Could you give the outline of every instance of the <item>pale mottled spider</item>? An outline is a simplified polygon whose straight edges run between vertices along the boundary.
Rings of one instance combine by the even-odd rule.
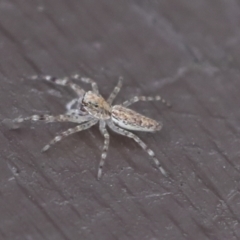
[[[171,105],[159,96],[152,97],[138,96],[134,97],[131,99],[124,102],[120,105],[111,105],[121,88],[122,82],[120,78],[117,85],[106,101],[99,93],[97,84],[91,78],[83,78],[76,74],[68,79],[68,77],[61,79],[50,76],[34,76],[33,79],[42,79],[63,86],[69,86],[78,96],[66,105],[67,113],[55,116],[51,115],[35,115],[24,118],[20,117],[12,121],[16,123],[20,123],[26,120],[52,122],[74,122],[80,124],[61,133],[57,136],[47,145],[41,151],[47,151],[53,144],[74,133],[88,129],[99,122],[99,129],[104,138],[104,144],[97,174],[98,180],[102,174],[102,169],[104,165],[109,145],[109,134],[106,128],[106,125],[112,130],[117,133],[133,139],[145,150],[154,161],[158,169],[166,176],[166,172],[156,157],[154,152],[137,136],[128,130],[151,132],[159,131],[162,127],[161,123],[140,114],[128,108],[130,105],[139,101],[160,101],[169,106]],[[72,82],[72,79],[91,84],[93,90],[85,92],[80,86]]]

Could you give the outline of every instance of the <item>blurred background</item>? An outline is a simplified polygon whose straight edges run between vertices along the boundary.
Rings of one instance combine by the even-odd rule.
[[[91,0],[0,0],[0,208],[0,239],[15,240],[76,240],[83,239],[190,240],[240,240],[240,160],[239,140],[240,64],[240,3],[236,0],[170,0],[129,1]],[[98,127],[76,134],[58,143],[46,153],[41,153],[41,149],[58,133],[76,125],[69,123],[24,123],[18,130],[10,130],[5,119],[44,113],[59,114],[65,112],[65,104],[76,96],[70,89],[40,81],[29,81],[29,75],[46,74],[61,77],[68,76],[76,73],[93,78],[98,84],[102,95],[107,98],[121,75],[124,80],[123,89],[114,103],[119,103],[136,95],[160,95],[171,102],[173,106],[170,110],[159,102],[136,103],[131,108],[164,123],[162,131],[153,134],[140,132],[136,134],[153,150],[171,177],[167,178],[157,171],[148,155],[133,140],[111,133],[110,146],[102,178],[99,182],[96,177],[103,144],[103,140]],[[79,83],[85,90],[90,89],[88,85]]]

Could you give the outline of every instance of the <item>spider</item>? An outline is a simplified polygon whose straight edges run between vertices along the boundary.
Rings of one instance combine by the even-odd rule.
[[[147,152],[163,175],[167,176],[166,172],[156,157],[154,152],[137,136],[128,130],[136,131],[155,132],[161,130],[163,124],[140,114],[128,108],[131,105],[139,101],[160,101],[168,106],[171,106],[168,102],[159,96],[152,97],[140,96],[136,96],[126,101],[119,105],[111,105],[122,87],[122,78],[120,77],[117,84],[106,101],[99,93],[97,84],[90,78],[81,77],[77,74],[71,77],[59,78],[46,75],[47,76],[33,76],[32,79],[41,79],[60,85],[69,87],[76,93],[77,97],[71,101],[66,106],[67,110],[65,114],[55,115],[34,115],[24,118],[20,117],[13,120],[14,123],[20,123],[29,120],[34,121],[57,122],[73,122],[79,124],[75,127],[67,130],[54,137],[41,151],[47,151],[50,147],[64,138],[75,133],[88,129],[99,122],[99,128],[101,133],[104,138],[104,143],[98,169],[97,178],[100,179],[102,175],[102,170],[106,159],[109,146],[110,137],[106,127],[107,126],[114,132],[132,139],[145,151]],[[93,91],[85,91],[71,80],[80,80],[91,85]]]

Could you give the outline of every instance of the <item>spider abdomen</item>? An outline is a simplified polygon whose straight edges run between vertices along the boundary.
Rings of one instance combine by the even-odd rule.
[[[126,108],[120,105],[116,105],[112,107],[112,112],[111,117],[114,123],[123,128],[130,130],[140,131],[153,132],[161,130],[162,126],[162,124],[161,123],[154,120],[138,113],[128,108]]]

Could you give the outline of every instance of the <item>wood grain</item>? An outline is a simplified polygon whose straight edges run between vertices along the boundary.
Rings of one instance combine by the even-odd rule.
[[[88,239],[155,240],[159,239],[174,240],[233,240],[240,239],[240,184],[239,137],[240,103],[240,50],[239,45],[240,5],[238,1],[176,0],[149,1],[71,0],[26,0],[22,1],[0,0],[0,7],[0,127],[0,239],[13,240],[71,240]],[[155,152],[170,175],[167,179],[156,170],[148,156],[131,140],[112,133],[110,140],[110,149],[100,182],[96,179],[103,141],[97,127],[70,137],[43,154],[39,150],[58,133],[73,125],[65,123],[34,124],[26,123],[18,130],[9,130],[5,119],[42,113],[61,114],[64,110],[64,105],[75,96],[71,90],[39,81],[31,81],[27,77],[38,74],[47,74],[61,77],[78,73],[96,80],[104,97],[108,96],[117,82],[119,76],[123,76],[124,84],[116,104],[137,95],[160,95],[171,102],[173,107],[169,109],[157,102],[138,103],[132,108],[163,123],[163,130],[154,134],[146,133],[138,134]],[[85,89],[90,86],[81,84]]]

